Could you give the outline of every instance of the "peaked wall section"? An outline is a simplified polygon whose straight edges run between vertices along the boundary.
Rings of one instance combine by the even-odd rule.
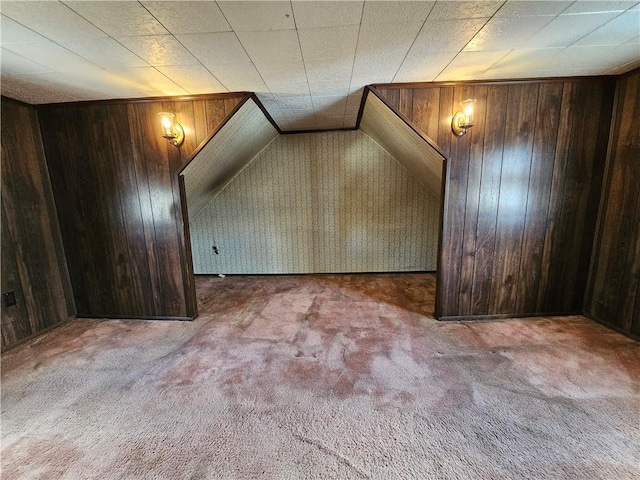
[[[297,273],[411,271],[436,270],[440,202],[395,159],[372,139],[360,131],[286,135],[278,137],[262,152],[190,222],[195,273]],[[212,254],[213,245],[218,247],[219,255]]]

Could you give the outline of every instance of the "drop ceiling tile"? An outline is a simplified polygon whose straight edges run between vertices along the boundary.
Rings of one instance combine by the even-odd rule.
[[[309,84],[305,80],[304,82],[280,83],[267,83],[268,90],[275,95],[310,95]]]
[[[303,58],[305,62],[322,62],[343,61],[349,59],[353,59],[356,49],[359,26],[342,26],[338,27],[333,27],[298,30]]]
[[[18,43],[29,43],[46,41],[47,39],[30,29],[22,25],[3,15],[0,15],[0,34],[1,44],[4,45]]]
[[[338,96],[347,95],[349,91],[349,82],[340,82],[328,81],[312,82],[310,79],[309,85],[309,89],[312,95],[321,96]]]
[[[355,85],[362,86],[373,83],[390,83],[398,70],[403,57],[399,58],[395,56],[388,57],[374,56],[357,56],[355,62],[350,84],[352,88]]]
[[[429,16],[429,20],[446,19],[481,18],[491,17],[499,9],[504,2],[502,1],[438,1]]]
[[[254,64],[259,65],[265,63],[290,62],[302,62],[302,57],[297,32],[294,30],[276,30],[272,31],[250,32],[238,32],[238,38]]]
[[[290,2],[266,1],[250,1],[228,2],[218,2],[218,4],[227,20],[235,32],[295,29],[295,24]]]
[[[111,36],[116,37],[143,35],[169,34],[167,30],[138,2],[120,1],[107,1],[103,2],[85,1],[69,1],[63,3],[102,30]]]
[[[144,67],[142,68],[134,68],[115,70],[111,71],[112,74],[119,76],[125,80],[130,86],[141,92],[146,96],[161,96],[184,95],[188,93],[183,89],[156,69],[152,67]]]
[[[349,57],[341,60],[329,61],[305,61],[305,67],[307,78],[311,81],[317,82],[325,80],[328,81],[344,81],[348,82],[353,71],[354,57]]]
[[[73,71],[81,70],[85,68],[96,67],[92,63],[59,45],[49,40],[43,42],[12,44],[3,45],[4,48],[58,72]]]
[[[452,52],[430,53],[423,56],[415,55],[411,51],[401,66],[398,72],[392,82],[428,82],[433,80],[451,61],[455,57],[456,53]]]
[[[612,50],[611,46],[571,46],[562,50],[552,57],[549,58],[540,69],[550,71],[564,69],[584,69],[589,68],[611,55]]]
[[[264,63],[256,64],[256,67],[267,85],[284,84],[307,83],[307,78],[305,68],[301,60],[297,62],[287,63]]]
[[[248,91],[267,94],[268,90],[254,65],[250,63],[232,64],[210,65],[205,65],[210,72],[231,92]]]
[[[495,17],[489,20],[485,26],[477,33],[464,49],[466,51],[471,51],[504,50],[505,48],[518,48],[522,46],[537,32],[554,18],[553,16],[534,16],[532,17]]]
[[[98,39],[63,41],[59,42],[67,49],[95,64],[107,68],[128,68],[149,66],[146,62],[112,38],[108,37]]]
[[[121,37],[117,40],[130,50],[143,59],[150,65],[155,66],[167,66],[194,65],[199,63],[197,59],[172,35],[157,35],[155,36],[147,36]]]
[[[637,2],[636,0],[628,1],[610,1],[606,0],[602,1],[581,0],[575,2],[562,13],[576,13],[599,12],[623,11],[634,6]]]
[[[60,2],[46,1],[26,2],[9,1],[11,2],[2,2],[2,14],[5,15],[48,38],[56,41],[63,40],[107,37],[105,33]]]
[[[422,25],[436,2],[429,1],[425,2],[389,1],[380,2],[374,1],[366,1],[364,7],[362,18],[362,25],[377,25],[398,24],[411,25],[415,26],[415,24]]]
[[[591,57],[588,57],[588,66],[602,68],[608,70],[615,68],[620,65],[625,65],[635,61],[640,60],[640,44],[637,39],[636,42],[623,44],[609,49],[604,53],[600,50],[601,46],[597,46],[581,47],[595,50]],[[586,68],[587,64],[581,65]]]
[[[535,48],[569,46],[578,40],[591,32],[618,14],[614,12],[604,12],[606,13],[588,14],[579,14],[559,15],[528,39],[526,43],[527,48]]]
[[[180,43],[205,65],[227,64],[236,63],[250,63],[251,61],[236,36],[234,32],[223,32],[219,33],[209,33],[178,35],[176,37]]]
[[[324,111],[339,111],[342,115],[346,106],[346,96],[314,96],[311,98],[313,103],[313,107],[316,112],[319,110]]]
[[[45,86],[39,85],[29,80],[27,76],[2,79],[1,88],[2,94],[8,97],[28,103],[33,104],[41,104],[61,102],[68,102],[80,100],[80,98],[69,94],[61,89],[57,89],[55,85]]]
[[[204,33],[231,31],[231,27],[225,18],[216,2],[210,1],[143,1],[142,4],[167,30],[173,34]]]
[[[12,52],[3,48],[1,49],[0,60],[1,64],[0,69],[4,81],[7,75],[17,75],[39,73],[49,72],[51,69]]]
[[[507,55],[510,51],[490,51],[486,52],[483,51],[479,52],[460,52],[447,67],[436,77],[435,81],[470,80],[474,79],[482,74],[496,63]]]
[[[483,27],[488,20],[485,18],[461,19],[457,20],[432,20],[430,17],[425,23],[414,43],[409,51],[408,55],[414,57],[422,58],[434,53],[452,52],[457,53],[465,47]]]
[[[576,42],[576,45],[611,45],[622,44],[636,37],[640,32],[640,10],[630,10],[619,15],[600,27]],[[603,16],[608,14],[598,14]]]
[[[108,95],[102,93],[99,87],[89,82],[83,81],[84,79],[75,72],[67,74],[58,72],[46,72],[48,73],[31,74],[20,77],[20,80],[25,81],[44,90],[49,90],[65,97],[73,97],[78,100],[86,100],[94,98],[104,98]],[[61,101],[57,99],[53,101]]]
[[[520,0],[508,0],[495,14],[496,17],[509,16],[513,16],[517,17],[524,16],[549,15],[558,15],[575,2],[571,1],[564,1],[556,0],[552,1],[546,0],[541,1],[529,0],[524,1]]]
[[[288,96],[282,95],[275,95],[275,98],[280,107],[285,111],[290,110],[311,110],[313,107],[311,96],[305,95]]]
[[[564,49],[563,47],[551,47],[553,48],[523,49],[513,50],[501,59],[486,72],[493,78],[501,78],[502,76],[510,78],[522,72],[536,71],[544,68],[552,57]],[[480,78],[487,78],[485,74]]]
[[[364,2],[360,1],[300,1],[294,0],[292,3],[296,27],[300,29],[325,27],[345,25],[356,25],[360,24]]]
[[[390,23],[383,25],[362,25],[360,29],[357,46],[356,56],[372,56],[376,55],[393,56],[398,57],[398,64],[400,63],[415,40],[423,23],[405,24]]]
[[[315,124],[315,116],[313,112],[305,109],[304,110],[290,109],[283,109],[283,113],[290,123],[307,122],[311,122]]]
[[[157,69],[171,80],[191,94],[218,93],[228,91],[203,65],[190,65],[188,66],[176,66],[158,67]]]

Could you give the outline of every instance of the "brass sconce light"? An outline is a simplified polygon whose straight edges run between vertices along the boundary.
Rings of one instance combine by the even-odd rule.
[[[473,106],[476,102],[476,99],[469,98],[459,103],[463,106],[463,111],[456,112],[453,117],[451,124],[452,132],[457,136],[461,136],[465,134],[469,128],[473,126],[474,118]]]
[[[167,112],[160,112],[159,115],[161,117],[162,133],[163,137],[169,140],[169,143],[177,147],[183,143],[185,135],[183,127],[178,123],[174,121],[174,114]]]

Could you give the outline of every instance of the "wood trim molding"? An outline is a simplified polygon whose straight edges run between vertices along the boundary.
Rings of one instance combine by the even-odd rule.
[[[251,93],[251,97],[263,113],[269,122],[272,124],[279,134],[282,134],[283,132],[263,105],[255,93]]]
[[[250,92],[231,92],[229,93],[221,93],[201,94],[181,96],[164,96],[136,98],[93,100],[69,102],[65,102],[29,105],[38,109],[45,108],[58,108],[68,106],[75,106],[73,107],[83,106],[124,104],[150,103],[155,102],[174,102],[183,101],[206,100],[211,100],[242,97],[250,95]]]
[[[608,75],[588,76],[566,77],[549,77],[537,78],[481,80],[449,81],[435,82],[417,82],[373,84],[369,86],[378,89],[402,89],[415,88],[457,86],[463,86],[472,85],[476,86],[483,85],[501,85],[553,83],[576,82],[590,82],[608,80],[616,80],[622,76],[632,72],[630,72],[620,75]]]

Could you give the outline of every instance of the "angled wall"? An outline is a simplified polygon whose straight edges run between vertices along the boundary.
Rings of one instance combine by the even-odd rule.
[[[244,96],[235,94],[200,97],[193,99],[87,102],[39,107],[38,115],[65,249],[78,317],[189,318],[195,314],[195,299],[189,274],[190,256],[184,234],[177,171],[200,143],[207,139]],[[173,147],[160,135],[158,117],[159,111],[171,111],[186,129],[186,141],[180,148]]]
[[[476,83],[453,85],[425,84],[380,86],[381,93],[422,131],[436,142],[448,159],[442,245],[442,267],[439,272],[437,316],[447,318],[474,317],[486,315],[520,315],[581,313],[582,309],[605,160],[615,82],[610,77],[543,81]],[[450,127],[452,115],[459,107],[458,102],[469,97],[478,99],[475,126],[463,137],[453,137]]]
[[[589,291],[585,300],[585,312],[593,318],[626,333],[640,338],[640,132],[636,123],[640,111],[640,69],[618,80],[616,100],[599,220]]]
[[[369,136],[360,131],[339,131],[307,134],[283,135],[277,138],[264,150],[190,222],[195,273],[300,273],[414,271],[436,270],[440,207],[439,199],[401,164]],[[212,254],[213,245],[218,247],[219,255]]]
[[[1,102],[2,186],[2,205],[1,242],[2,248],[1,271],[1,293],[14,292],[16,304],[9,306],[2,304],[2,348],[7,348],[48,328],[67,320],[75,311],[60,235],[35,109],[3,97]]]

